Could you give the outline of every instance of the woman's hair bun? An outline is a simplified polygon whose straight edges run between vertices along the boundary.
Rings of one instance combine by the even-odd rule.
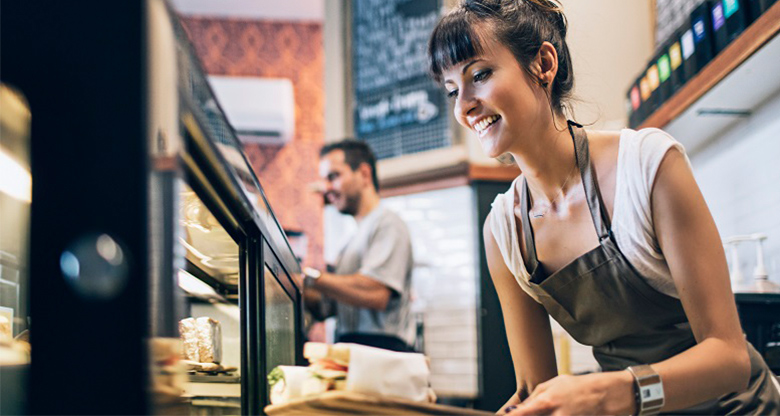
[[[504,0],[465,0],[462,5],[466,9],[472,12],[482,15],[496,15],[501,13],[503,6]]]
[[[562,5],[558,1],[552,0],[511,0],[518,2],[524,2],[532,5],[544,13],[545,13],[549,20],[551,20],[561,34],[561,36],[565,38],[567,31],[567,22],[564,14]]]

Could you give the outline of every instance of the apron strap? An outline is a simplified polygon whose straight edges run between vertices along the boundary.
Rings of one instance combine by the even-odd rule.
[[[523,176],[523,181],[521,195],[521,205],[523,233],[527,253],[526,266],[529,275],[534,276],[537,269],[538,263],[533,232],[530,222],[529,213],[530,208],[529,195],[529,191],[526,179]]]
[[[610,220],[604,205],[599,187],[595,170],[590,160],[589,153],[589,147],[586,134],[581,125],[573,121],[569,120],[568,127],[573,140],[576,160],[579,168],[586,197],[592,219],[600,241],[610,238],[612,234]]]
[[[568,128],[574,144],[575,156],[581,177],[593,223],[600,242],[612,237],[610,221],[604,206],[594,168],[590,161],[587,136],[581,125],[569,119]],[[532,277],[532,282],[540,277],[535,277],[538,266],[538,260],[535,245],[535,240],[529,217],[530,206],[528,185],[524,176],[523,179],[520,206],[521,206],[523,234],[527,255],[525,261],[527,270]]]

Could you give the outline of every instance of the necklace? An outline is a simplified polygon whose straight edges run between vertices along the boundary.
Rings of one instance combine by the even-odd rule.
[[[563,191],[570,178],[572,177],[576,167],[577,163],[575,162],[573,166],[563,184],[562,184],[558,193],[552,200],[550,200],[549,204],[544,210],[540,212],[532,213],[531,214],[533,218],[538,218],[542,217],[547,214],[554,204],[563,193]]]

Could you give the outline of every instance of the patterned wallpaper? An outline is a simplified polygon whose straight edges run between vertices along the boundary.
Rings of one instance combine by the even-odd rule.
[[[324,267],[323,248],[322,199],[307,190],[307,184],[318,179],[318,152],[324,141],[324,57],[322,24],[316,23],[225,19],[183,16],[182,22],[207,73],[215,75],[289,78],[293,82],[295,101],[295,134],[293,140],[282,147],[245,144],[244,149],[262,185],[276,216],[284,228],[304,231],[308,238],[307,266]]]

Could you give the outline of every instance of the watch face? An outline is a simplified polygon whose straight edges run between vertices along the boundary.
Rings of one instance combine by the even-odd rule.
[[[664,398],[662,385],[660,383],[656,383],[650,385],[641,387],[640,393],[642,401],[645,402],[656,400]]]
[[[303,270],[304,275],[313,279],[317,279],[321,276],[321,272],[319,270],[309,267],[305,267]]]

